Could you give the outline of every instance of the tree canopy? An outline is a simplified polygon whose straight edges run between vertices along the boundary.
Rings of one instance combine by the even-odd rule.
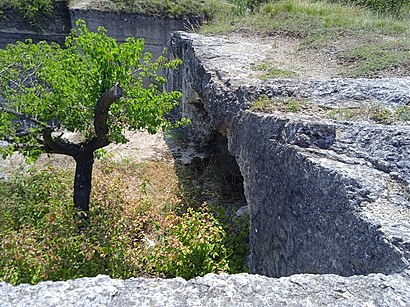
[[[158,70],[175,68],[180,64],[180,60],[168,61],[163,55],[153,61],[151,54],[143,52],[144,43],[142,39],[128,38],[123,44],[118,44],[115,39],[108,36],[105,29],[100,27],[96,33],[88,30],[84,21],[79,21],[76,29],[68,36],[64,48],[54,43],[41,42],[34,44],[30,41],[16,43],[0,51],[0,140],[8,141],[6,146],[0,148],[4,156],[19,150],[27,157],[35,159],[43,152],[65,154],[73,157],[77,163],[76,181],[86,166],[78,164],[80,160],[92,165],[92,155],[94,151],[111,143],[123,143],[128,142],[124,134],[125,130],[145,129],[151,133],[171,127],[172,123],[163,116],[175,107],[182,93],[174,91],[170,92],[162,91],[161,85],[167,82],[166,78],[157,74]],[[77,144],[66,138],[66,132],[75,132],[81,135],[83,140]]]

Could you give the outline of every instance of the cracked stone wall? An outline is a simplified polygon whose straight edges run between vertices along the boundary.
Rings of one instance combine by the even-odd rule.
[[[43,40],[56,42],[63,46],[66,37],[75,26],[76,20],[80,19],[85,20],[89,29],[96,32],[99,26],[104,26],[107,30],[108,35],[112,36],[120,43],[125,41],[127,37],[145,38],[145,51],[152,53],[154,58],[159,57],[163,52],[171,33],[174,31],[190,29],[193,24],[199,24],[200,20],[196,18],[178,19],[166,18],[141,14],[130,14],[124,13],[104,12],[96,10],[88,10],[75,7],[69,8],[66,0],[58,0],[54,2],[54,10],[50,15],[40,16],[38,22],[33,24],[24,20],[20,14],[15,11],[7,8],[2,16],[0,16],[0,48],[4,49],[9,43],[14,43],[17,41],[23,41],[30,38],[35,42]]]
[[[389,274],[402,271],[409,267],[410,253],[410,204],[408,196],[409,178],[410,128],[406,125],[383,125],[362,121],[354,122],[331,120],[303,114],[280,112],[268,114],[249,111],[250,102],[260,96],[308,99],[311,103],[333,107],[342,102],[346,105],[359,105],[372,99],[388,106],[397,106],[410,102],[410,78],[388,79],[277,80],[261,81],[251,77],[251,63],[263,60],[263,46],[179,32],[172,37],[170,48],[172,55],[183,59],[183,66],[171,75],[172,89],[181,89],[184,95],[180,110],[181,115],[192,119],[193,124],[185,128],[186,141],[203,146],[212,146],[212,136],[215,130],[228,138],[228,150],[235,158],[244,179],[244,189],[251,216],[250,241],[250,272],[274,277],[287,276],[298,273],[335,274],[346,276],[358,274],[381,273]]]

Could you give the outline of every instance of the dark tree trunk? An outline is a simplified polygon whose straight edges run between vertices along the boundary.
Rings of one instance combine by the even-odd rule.
[[[78,210],[79,216],[83,221],[88,219],[91,189],[92,170],[94,161],[93,156],[94,151],[110,144],[108,136],[109,131],[108,120],[108,115],[109,109],[113,102],[122,97],[124,90],[117,84],[110,89],[101,94],[96,104],[94,115],[94,123],[95,135],[91,140],[78,144],[69,142],[53,135],[55,128],[41,122],[34,118],[27,118],[37,124],[45,127],[42,131],[42,142],[44,151],[49,153],[64,154],[73,157],[76,162],[76,168],[74,186],[74,208]],[[86,227],[88,223],[81,223],[80,228]],[[8,113],[20,115],[20,113],[10,111]]]
[[[88,216],[90,199],[91,187],[91,182],[93,165],[94,161],[93,156],[93,152],[89,153],[86,153],[74,158],[76,162],[76,167],[74,185],[74,208],[78,210],[81,216],[86,217]]]

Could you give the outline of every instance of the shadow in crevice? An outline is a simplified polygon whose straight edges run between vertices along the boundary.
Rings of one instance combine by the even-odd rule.
[[[199,148],[185,143],[181,136],[176,129],[171,136],[166,137],[166,142],[172,152],[175,162],[176,172],[183,189],[191,192],[198,203],[206,202],[211,203],[217,203],[227,209],[238,209],[246,205],[246,200],[244,195],[243,180],[239,167],[235,159],[228,150],[228,139],[216,131],[207,145]]]
[[[204,207],[212,213],[226,234],[225,247],[231,251],[229,256],[230,268],[230,273],[247,272],[249,259],[249,213],[247,203],[244,195],[243,180],[239,167],[235,159],[228,150],[227,138],[216,131],[207,146],[196,148],[189,146],[181,140],[175,142],[175,134],[173,139],[165,138],[174,156],[176,173],[178,177],[183,204],[182,211],[191,208],[200,210]],[[185,155],[181,164],[181,152],[191,154],[188,164]]]

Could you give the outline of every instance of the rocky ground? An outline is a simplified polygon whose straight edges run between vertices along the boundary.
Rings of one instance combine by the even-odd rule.
[[[169,279],[152,279],[134,278],[127,280],[117,280],[101,275],[94,278],[84,278],[62,282],[44,282],[34,286],[24,285],[13,287],[4,283],[0,283],[0,302],[3,307],[56,306],[138,306],[177,307],[196,306],[223,307],[254,306],[263,307],[286,306],[344,306],[349,307],[358,306],[409,306],[410,298],[410,271],[397,275],[386,276],[379,274],[370,275],[365,278],[358,276],[346,278],[335,275],[297,275],[275,279],[257,275],[242,274],[230,275],[218,275],[210,274],[187,281],[181,278]]]

